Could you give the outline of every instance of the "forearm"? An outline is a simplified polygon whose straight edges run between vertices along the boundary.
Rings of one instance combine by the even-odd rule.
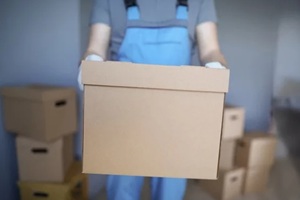
[[[218,62],[222,64],[223,66],[227,67],[227,63],[224,56],[220,50],[213,50],[209,52],[206,52],[208,53],[202,55],[201,53],[200,58],[201,63],[203,63],[203,65],[204,65],[210,62]]]
[[[107,52],[109,44],[110,39],[111,29],[108,25],[104,24],[95,24],[91,26],[90,33],[89,41],[87,49],[84,55],[84,59],[85,58],[89,55],[94,54],[99,56],[104,60],[108,59],[107,58]]]
[[[223,66],[227,66],[227,63],[220,49],[220,44],[219,46],[217,27],[215,23],[211,22],[207,22],[200,24],[196,27],[197,35],[197,39],[199,51],[200,55],[199,56],[201,63],[204,65],[211,62],[218,62],[222,64]]]

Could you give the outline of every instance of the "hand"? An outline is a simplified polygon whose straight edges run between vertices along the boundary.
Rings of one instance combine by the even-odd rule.
[[[215,69],[226,69],[226,67],[225,67],[219,62],[208,62],[210,63],[206,63],[205,66],[205,67]]]
[[[97,61],[102,62],[104,61],[103,58],[97,55],[93,54],[89,55],[84,59],[87,61]],[[80,76],[82,76],[81,65],[79,68],[78,78],[77,79],[80,90],[83,91],[82,77]]]

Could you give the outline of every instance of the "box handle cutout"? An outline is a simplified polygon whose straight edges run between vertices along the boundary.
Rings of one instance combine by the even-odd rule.
[[[238,119],[238,116],[237,115],[233,115],[229,118],[233,121],[234,121]]]
[[[238,180],[238,178],[237,177],[233,177],[230,179],[232,183],[233,182],[234,182]]]
[[[80,180],[75,186],[72,190],[72,192],[71,190],[72,196],[78,196],[82,194],[82,190],[83,186],[82,180]]]
[[[49,196],[47,193],[43,192],[34,192],[33,195],[35,197],[44,198],[48,198]]]
[[[32,151],[32,153],[39,154],[44,154],[48,153],[48,149],[44,148],[34,148],[30,151]]]
[[[241,141],[239,141],[238,144],[240,147],[245,147],[246,146],[245,142]]]
[[[67,103],[67,101],[65,100],[58,100],[60,101],[56,101],[55,104],[56,107],[61,107],[66,105]]]

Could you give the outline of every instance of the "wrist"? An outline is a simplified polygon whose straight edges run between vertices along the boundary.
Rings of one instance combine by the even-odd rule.
[[[105,60],[100,56],[96,54],[90,54],[86,56],[84,60],[89,61],[100,61],[101,62]]]

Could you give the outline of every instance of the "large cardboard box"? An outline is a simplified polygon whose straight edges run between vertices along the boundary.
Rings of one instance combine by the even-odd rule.
[[[236,169],[226,170],[220,170],[220,172],[218,180],[201,180],[200,183],[201,188],[202,188],[213,197],[217,200],[233,200],[240,196],[242,193],[242,189],[244,181],[245,170],[242,168],[234,168]]]
[[[270,168],[250,168],[246,170],[245,180],[243,188],[243,193],[246,194],[257,193],[261,193],[265,191],[267,187],[269,179],[270,172]]]
[[[235,152],[236,152],[235,147],[236,149],[236,140],[222,140],[221,144],[220,159],[219,165],[219,169],[228,170],[234,168]]]
[[[7,131],[42,141],[53,141],[65,135],[76,132],[77,126],[76,91],[71,88],[65,88],[36,85],[34,86],[16,87],[6,87],[1,89],[1,93],[3,97],[4,113],[4,124]]]
[[[177,177],[211,179],[217,179],[224,100],[225,94],[228,90],[229,76],[229,70],[214,69],[187,66],[181,67],[150,65],[114,62],[94,62],[84,61],[82,64],[83,68],[84,96],[84,133],[83,156],[83,171],[87,173],[114,174],[163,177]]]
[[[81,173],[82,168],[81,167],[81,163],[75,162],[70,169],[66,177],[66,182],[62,183],[40,182],[30,182],[20,181],[18,185],[20,190],[21,200],[46,200],[44,199],[51,200],[88,200],[88,180],[87,176]]]
[[[245,114],[245,109],[241,107],[235,107],[227,105],[224,110],[223,130],[222,133],[222,139],[226,140],[231,139],[237,139],[242,137],[244,132]]]
[[[275,153],[277,141],[275,136],[269,134],[263,133],[247,133],[243,138],[238,140],[236,154],[236,164],[241,167],[252,168],[265,167],[269,167],[273,165],[275,157]]]
[[[21,136],[17,137],[16,141],[18,162],[19,170],[19,177],[20,181],[37,181],[60,182],[64,181],[66,173],[73,161],[73,137],[74,136],[70,135],[51,143],[45,143],[29,139]]]

